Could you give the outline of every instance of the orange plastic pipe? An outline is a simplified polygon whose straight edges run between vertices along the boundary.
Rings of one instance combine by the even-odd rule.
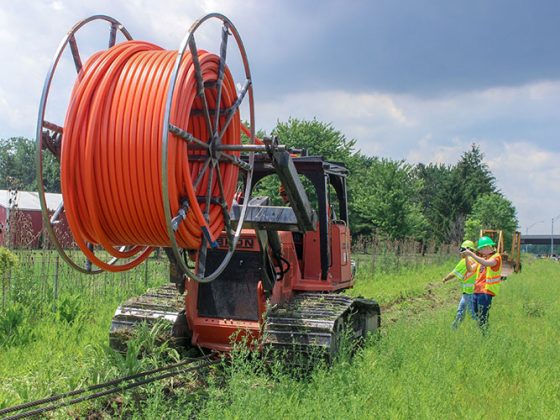
[[[61,183],[66,215],[76,243],[90,261],[100,268],[111,271],[124,271],[139,264],[148,257],[154,247],[170,246],[165,223],[161,183],[162,132],[167,91],[177,54],[147,42],[129,41],[117,45],[106,51],[96,53],[86,62],[74,86],[65,120],[61,156]],[[207,151],[190,147],[186,141],[170,133],[168,139],[168,191],[172,214],[176,214],[187,197],[190,205],[186,218],[176,232],[177,243],[184,249],[198,249],[201,244],[201,228],[207,225],[212,236],[217,237],[223,229],[224,224],[221,207],[217,204],[210,204],[208,224],[205,219],[205,200],[198,202],[200,197],[206,197],[209,187],[213,198],[221,197],[215,170],[208,166],[201,181],[195,188],[193,182],[204,168],[204,162],[195,158],[207,156]],[[187,53],[180,64],[169,121],[206,143],[211,139],[203,114],[191,112],[203,108],[197,93],[195,70],[191,55]],[[226,205],[230,206],[235,192],[239,167],[222,161],[219,165],[223,181]],[[218,79],[219,57],[202,50],[198,54],[204,82],[209,86]],[[237,98],[234,81],[226,66],[220,105],[222,109],[231,107]],[[238,111],[222,138],[222,144],[231,145],[241,144],[241,130],[247,129],[241,124]],[[131,260],[119,265],[111,265],[98,258],[88,247],[88,243],[100,245],[112,256]],[[217,96],[216,88],[207,87],[205,92],[209,110],[215,111]],[[122,252],[117,248],[126,245],[130,248]],[[226,117],[220,116],[220,124],[224,123]]]

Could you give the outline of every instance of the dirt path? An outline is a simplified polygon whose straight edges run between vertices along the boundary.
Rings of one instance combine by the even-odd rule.
[[[448,287],[440,282],[433,282],[427,284],[423,293],[419,295],[408,297],[401,297],[387,304],[381,306],[382,327],[392,324],[402,319],[416,316],[421,313],[426,312],[445,305],[452,305],[458,301],[459,295],[458,291],[452,287]]]

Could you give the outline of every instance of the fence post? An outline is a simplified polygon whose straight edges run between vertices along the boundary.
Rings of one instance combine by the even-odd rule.
[[[53,299],[54,297],[53,306],[53,312],[56,312],[58,295],[58,289],[59,269],[59,255],[57,254],[55,258],[55,269],[53,285]]]
[[[6,301],[6,292],[7,288],[6,286],[8,282],[8,278],[9,268],[5,270],[2,277],[2,307],[3,311],[5,309]]]
[[[149,258],[146,258],[145,262],[144,279],[144,284],[147,289],[148,283],[148,268]]]
[[[378,242],[375,237],[373,237],[371,243],[371,270],[372,274],[374,274],[376,268],[379,249]]]

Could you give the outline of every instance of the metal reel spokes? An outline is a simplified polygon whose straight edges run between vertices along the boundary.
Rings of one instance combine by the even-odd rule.
[[[180,46],[168,90],[162,137],[162,151],[161,180],[165,221],[171,247],[181,270],[190,278],[203,283],[212,281],[225,269],[233,254],[240,236],[252,183],[254,155],[249,145],[240,145],[240,108],[244,103],[249,106],[250,144],[255,143],[252,80],[246,53],[240,36],[232,22],[221,14],[213,13],[202,17],[192,25]],[[172,138],[188,143],[188,158],[192,171],[192,190],[198,192],[188,194],[176,202],[170,201],[169,154]],[[196,82],[197,96],[190,112],[189,127],[178,127],[173,116],[173,106],[180,96],[177,92],[180,85],[181,65],[185,59],[192,60]],[[182,256],[177,234],[190,211],[192,220],[197,220],[202,234],[198,250],[196,270],[190,269]],[[208,54],[197,46],[195,35],[201,25],[210,20],[218,20],[221,24],[219,56]],[[233,79],[226,63],[229,36],[234,37],[242,62],[245,80],[238,93],[231,95]],[[211,273],[206,273],[206,260],[208,249],[217,247],[217,237],[222,233],[222,225],[225,232],[228,249],[218,267]],[[244,199],[237,226],[233,227],[229,214],[235,188],[238,183],[244,184]],[[208,60],[218,60],[216,73],[209,75],[206,64]],[[197,132],[203,133],[204,138],[197,138],[192,134],[194,126],[198,127]],[[247,156],[242,159],[241,152],[249,150]]]
[[[111,17],[103,15],[95,15],[81,21],[74,25],[61,42],[55,54],[44,83],[38,114],[36,133],[36,173],[38,184],[38,194],[40,201],[43,220],[43,224],[54,246],[63,259],[76,270],[88,274],[97,274],[103,271],[102,269],[92,269],[92,262],[96,265],[118,267],[123,270],[134,267],[143,261],[151,253],[152,247],[132,247],[122,246],[112,251],[126,256],[141,253],[138,257],[121,265],[116,264],[120,258],[115,257],[105,263],[95,256],[93,244],[88,243],[85,252],[87,260],[84,268],[75,262],[65,250],[54,228],[64,217],[65,213],[63,201],[51,216],[47,203],[45,190],[43,169],[44,151],[48,150],[60,164],[61,151],[63,139],[64,125],[58,121],[51,121],[46,119],[49,96],[55,74],[59,69],[64,53],[69,49],[72,59],[72,64],[76,71],[76,77],[80,76],[86,57],[82,56],[76,37],[77,32],[87,24],[96,21],[104,21],[109,23],[109,30],[107,48],[113,47],[116,43],[119,32],[127,40],[132,40],[131,36],[121,23]],[[78,241],[83,238],[74,238]]]

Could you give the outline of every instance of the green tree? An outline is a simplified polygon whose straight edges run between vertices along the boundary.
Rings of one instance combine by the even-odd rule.
[[[318,121],[317,119],[305,120],[291,118],[286,122],[279,122],[271,134],[279,137],[280,143],[293,148],[305,149],[310,156],[322,156],[327,160],[343,163],[352,173],[359,162],[358,153],[354,149],[356,141],[347,139],[343,133],[337,130],[330,124]],[[278,190],[279,183],[275,177],[266,177],[255,190],[256,195],[266,195],[272,197],[275,203],[279,205]],[[316,201],[315,194],[310,182],[303,178],[301,179],[312,203]],[[349,210],[352,226],[353,209],[351,200],[349,198]],[[350,197],[352,189],[352,174],[349,179],[348,192]]]
[[[406,237],[412,237],[420,239],[425,237],[428,225],[420,204],[418,200],[422,185],[422,181],[415,176],[413,167],[403,161],[395,161],[388,159],[368,158],[369,163],[366,170],[362,172],[354,185],[354,199],[356,208],[361,219],[367,222],[373,228],[393,239],[402,239]]]
[[[337,130],[329,123],[325,123],[321,122],[316,119],[309,121],[290,118],[286,123],[280,122],[273,131],[273,134],[278,136],[281,143],[293,147],[306,149],[309,155],[322,156],[327,160],[336,161],[344,163],[348,166],[352,166],[355,160],[357,153],[354,149],[357,140],[348,140],[343,133]]]
[[[474,204],[478,198],[485,194],[496,193],[495,179],[484,159],[484,155],[477,144],[472,144],[470,149],[462,154],[458,162],[453,169],[453,173],[452,177],[453,187],[450,191],[450,215],[452,226],[449,237],[450,241],[459,242],[464,238],[464,224],[468,215],[472,212]]]
[[[476,199],[482,195],[496,192],[495,180],[484,159],[484,155],[476,144],[462,154],[456,165],[419,164],[415,167],[404,162],[367,156],[356,150],[356,141],[347,139],[345,135],[330,124],[321,122],[316,119],[309,121],[291,118],[286,122],[279,122],[272,134],[278,136],[281,143],[290,147],[307,149],[309,155],[319,155],[329,160],[343,163],[350,171],[348,182],[348,203],[351,227],[354,234],[368,235],[378,232],[395,239],[407,237],[432,238],[442,242],[460,242],[463,238],[466,218],[470,214]],[[278,182],[268,178],[258,190],[261,194],[276,197],[278,189]],[[313,195],[308,188],[308,194]]]
[[[495,179],[484,159],[484,155],[477,144],[472,144],[469,150],[462,154],[457,164],[450,166],[430,164],[418,164],[416,168],[416,174],[423,182],[419,200],[429,225],[428,235],[436,240],[444,242],[461,242],[464,236],[465,222],[472,209],[477,198],[483,195],[497,192],[495,184]]]
[[[23,137],[14,137],[7,139],[0,139],[0,189],[6,189],[29,190],[33,191],[37,189],[35,166],[35,151],[36,147],[34,141]],[[60,192],[59,165],[55,157],[50,152],[44,152],[43,168],[45,188],[47,192]]]
[[[418,179],[422,181],[421,187],[419,193],[419,202],[427,222],[427,236],[441,242],[447,243],[456,227],[457,215],[457,211],[456,206],[452,203],[455,187],[452,166],[431,163],[427,165],[420,163],[415,167],[415,174]]]
[[[0,141],[0,181],[2,189],[28,189],[33,184],[35,176],[34,167],[32,164],[34,155],[34,147],[32,142],[25,138],[21,137],[14,137],[9,139]]]
[[[421,238],[426,236],[427,223],[418,199],[422,181],[415,177],[413,167],[405,162],[369,157],[355,150],[356,140],[348,140],[344,134],[329,124],[315,120],[307,121],[290,118],[287,123],[279,123],[273,133],[279,137],[281,143],[293,147],[306,149],[309,155],[319,155],[329,160],[343,163],[350,171],[348,182],[348,203],[351,227],[353,234],[371,235],[376,231],[392,238],[416,237]]]
[[[355,150],[356,140],[348,140],[344,134],[328,123],[321,122],[315,119],[309,121],[291,118],[286,122],[279,122],[273,133],[278,136],[281,143],[291,147],[305,149],[310,156],[321,156],[328,160],[343,163],[349,170],[350,174],[347,184],[348,189],[347,194],[350,225],[354,234],[372,234],[374,229],[370,215],[362,213],[361,208],[356,204],[367,199],[360,200],[359,195],[367,192],[358,186],[363,182],[364,177],[374,159],[366,156]],[[273,193],[277,190],[277,184],[270,184],[267,190]],[[304,182],[307,191],[312,201],[314,195],[309,186]],[[367,191],[368,195],[372,191]]]
[[[504,234],[504,238],[506,249],[508,249],[511,243],[511,235],[517,229],[518,221],[516,214],[516,210],[512,203],[500,193],[482,194],[475,202],[471,213],[468,217],[465,224],[465,237],[470,238],[478,238],[481,229],[489,229],[502,230]]]
[[[471,149],[463,153],[453,171],[453,182],[456,187],[454,190],[456,193],[452,200],[456,206],[458,214],[464,215],[468,215],[471,211],[475,202],[481,195],[497,192],[495,184],[495,179],[487,164],[484,160],[484,155],[477,144],[472,144]]]

